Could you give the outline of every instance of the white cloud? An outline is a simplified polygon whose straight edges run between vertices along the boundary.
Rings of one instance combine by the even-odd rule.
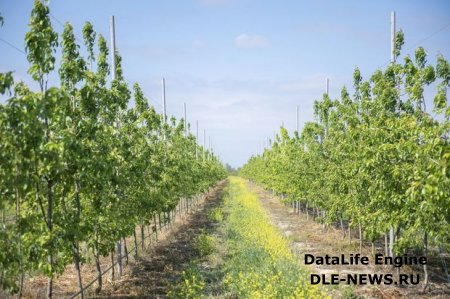
[[[198,40],[196,40],[192,42],[192,47],[196,49],[198,49],[205,48],[206,44],[204,41]]]
[[[333,75],[322,73],[307,75],[300,78],[301,79],[282,81],[277,83],[277,88],[280,92],[288,94],[315,94],[321,96],[320,91],[325,91],[326,81],[328,77],[330,85],[330,89],[335,92],[346,83],[345,78],[340,77]],[[334,96],[334,95],[331,91],[331,95]]]
[[[240,34],[240,35],[236,37],[234,41],[235,45],[239,48],[258,48],[268,46],[269,42],[267,38],[264,36],[260,35],[256,35]]]

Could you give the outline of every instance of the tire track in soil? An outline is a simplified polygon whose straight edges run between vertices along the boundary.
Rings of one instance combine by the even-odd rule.
[[[130,273],[125,277],[121,281],[117,282],[114,290],[105,290],[98,298],[166,298],[166,293],[171,285],[174,285],[181,276],[183,270],[188,266],[189,262],[198,257],[193,248],[195,237],[203,231],[207,231],[215,227],[215,223],[208,219],[208,212],[213,208],[219,206],[221,202],[220,198],[223,190],[227,182],[222,180],[215,188],[196,209],[195,211],[191,212],[183,222],[175,225],[164,240],[160,240],[155,246],[140,256],[135,264],[129,265],[131,269]]]
[[[248,187],[257,194],[262,205],[269,216],[272,222],[289,241],[293,252],[299,257],[299,261],[302,266],[308,268],[311,273],[326,274],[337,273],[341,274],[354,273],[393,273],[395,280],[397,271],[387,266],[373,265],[372,252],[370,246],[363,246],[361,254],[369,257],[370,263],[368,266],[360,265],[343,265],[339,266],[321,265],[304,265],[304,253],[312,253],[314,256],[335,255],[345,254],[347,258],[351,253],[359,253],[359,241],[355,238],[350,245],[347,237],[345,237],[341,231],[333,227],[325,228],[321,225],[309,219],[302,213],[298,214],[281,203],[279,198],[272,195],[261,187],[248,181]],[[442,286],[434,285],[434,292],[422,293],[422,283],[416,286],[400,287],[396,287],[392,285],[356,285],[355,290],[357,294],[366,298],[450,298],[450,290]],[[341,298],[335,287],[334,289],[330,289],[333,298]],[[407,267],[400,268],[402,273],[412,273],[413,271]],[[414,272],[420,274],[422,280],[423,272]]]

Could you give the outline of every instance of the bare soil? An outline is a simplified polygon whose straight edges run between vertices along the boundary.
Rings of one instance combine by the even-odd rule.
[[[349,273],[391,273],[396,281],[397,270],[391,266],[379,265],[374,265],[371,244],[364,244],[360,253],[359,248],[359,240],[353,239],[350,244],[348,235],[333,227],[326,227],[313,221],[311,215],[308,220],[306,214],[294,212],[292,208],[285,206],[280,199],[256,185],[249,183],[249,187],[258,194],[260,201],[270,217],[272,222],[290,242],[293,252],[298,256],[300,264],[308,268],[311,273],[324,274],[337,273],[341,275]],[[432,281],[427,292],[422,291],[423,287],[422,283],[414,286],[378,285],[354,285],[354,293],[364,298],[450,298],[450,283]],[[361,253],[361,256],[369,256],[369,265],[304,265],[304,253],[309,253],[315,256],[333,255],[334,256],[343,254],[347,257],[351,254]],[[333,298],[346,298],[345,287],[330,287],[329,291]],[[399,271],[408,274],[419,274],[422,280],[424,275],[420,270],[412,269],[408,266],[402,266]],[[383,247],[375,248],[376,253],[383,253]]]

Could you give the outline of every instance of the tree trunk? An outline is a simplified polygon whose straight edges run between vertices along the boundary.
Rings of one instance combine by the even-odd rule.
[[[1,270],[0,275],[0,285],[3,285],[3,279],[5,271],[3,270]]]
[[[47,299],[51,299],[53,295],[53,262],[54,264],[53,255],[53,251],[54,251],[52,231],[53,229],[53,191],[52,189],[53,185],[52,180],[47,180],[47,198],[48,202],[47,213],[47,225],[50,235],[50,252],[48,258],[48,262],[50,266],[50,277],[48,278],[47,293]]]
[[[73,256],[75,267],[77,272],[78,284],[79,289],[81,293],[80,294],[82,299],[84,298],[84,295],[82,281],[80,266],[80,256],[79,243],[78,245],[76,240],[73,245],[74,252],[74,256]],[[76,179],[75,184],[75,200],[77,212],[76,217],[77,215],[77,224],[81,223],[80,222],[81,214],[81,205],[79,195],[80,189],[80,185],[78,181]]]
[[[97,294],[99,294],[102,289],[102,274],[100,262],[98,247],[98,244],[95,244],[94,251],[95,260],[97,276],[97,281],[98,285],[94,292]]]
[[[306,207],[305,208],[306,210],[307,220],[309,220],[309,215],[308,202],[306,202]]]
[[[111,274],[111,278],[113,282],[115,279],[115,274],[114,259],[114,251],[115,250],[111,251],[110,258],[111,256],[111,266],[112,264],[111,271],[112,271]]]
[[[23,272],[23,267],[21,266],[19,278],[19,293],[17,294],[17,298],[22,298],[23,288],[23,286],[25,278],[25,274]]]
[[[349,243],[351,246],[351,229],[350,224],[349,222],[348,229]]]
[[[163,217],[164,215],[164,225],[166,228],[167,229],[171,227],[170,215],[169,212],[164,212]]]
[[[145,237],[144,226],[142,223],[140,227],[141,229],[141,242],[142,240],[141,245],[142,251],[144,251],[145,247]],[[151,238],[151,234],[149,237]]]
[[[358,224],[359,228],[359,241],[360,253],[362,253],[362,228],[361,223]]]
[[[80,291],[80,295],[82,299],[84,298],[84,295],[82,281],[80,266],[80,259],[79,248],[77,244],[73,244],[73,248],[74,252],[73,255],[73,259],[77,274],[77,277],[78,287]]]
[[[138,245],[137,240],[136,229],[134,229],[133,232],[134,243],[135,253],[135,260],[138,256]]]
[[[154,229],[155,233],[155,238],[157,242],[158,240],[158,228],[156,220],[156,214],[153,214],[154,225],[155,231]]]
[[[122,274],[122,249],[120,237],[119,239],[116,243],[117,259],[118,273],[118,277],[121,278]]]
[[[21,205],[19,192],[17,188],[16,189],[16,222],[18,225],[18,244],[19,266],[19,288],[18,292],[17,297],[20,298],[22,297],[24,281],[23,265],[22,254],[21,230],[20,219],[20,209]],[[5,217],[5,210],[3,210],[3,218],[6,224]]]
[[[47,298],[50,299],[52,298],[53,292],[53,280],[52,273],[50,277],[48,277],[47,286]],[[50,262],[52,263],[53,262],[49,260],[49,262]]]
[[[395,241],[394,240],[394,229],[392,225],[390,226],[389,235],[389,255],[390,257],[394,257],[393,249]]]
[[[428,274],[427,263],[425,263],[423,264],[424,276],[424,282],[423,291],[425,292],[428,287],[429,283],[429,278]],[[425,232],[424,235],[424,257],[427,258],[428,248],[428,239],[427,232]]]
[[[128,255],[127,244],[126,239],[127,238],[123,237],[124,250],[125,260],[126,265],[128,265]]]
[[[322,215],[323,229],[327,228],[326,227],[326,212],[324,211],[323,210]]]
[[[385,245],[385,256],[389,256],[388,243],[388,236],[386,232],[384,235],[385,243],[384,241]]]

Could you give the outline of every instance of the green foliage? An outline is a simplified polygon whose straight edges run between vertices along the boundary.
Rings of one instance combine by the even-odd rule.
[[[208,217],[209,219],[215,222],[217,222],[219,223],[223,221],[224,217],[224,216],[223,212],[221,208],[214,208],[209,212]]]
[[[416,51],[413,59],[406,55],[403,64],[393,63],[384,70],[378,70],[364,81],[358,68],[354,73],[354,94],[350,95],[344,87],[339,99],[331,100],[326,94],[313,105],[318,122],[307,123],[301,133],[290,136],[283,127],[270,148],[261,155],[252,157],[242,169],[240,174],[280,194],[286,195],[288,201],[299,201],[324,212],[324,221],[330,223],[339,219],[349,219],[351,227],[361,224],[366,235],[372,238],[383,235],[392,226],[398,233],[395,251],[400,252],[416,246],[426,232],[430,244],[449,246],[450,217],[450,174],[449,170],[450,148],[449,140],[450,124],[450,111],[447,94],[450,82],[450,68],[448,62],[439,55],[435,66],[429,64],[425,50],[420,46]],[[437,120],[427,109],[425,102],[425,90],[430,84],[437,87],[433,110],[438,116]],[[403,42],[403,33],[399,32],[396,38],[397,57]]]
[[[58,44],[58,35],[52,28],[49,16],[49,7],[39,0],[35,0],[29,23],[30,29],[25,38],[27,55],[28,60],[30,63],[29,74],[31,74],[34,80],[38,81],[41,86],[41,92],[44,88],[44,75],[46,75],[54,69],[55,65],[55,60],[54,53]]]
[[[82,261],[86,259],[78,250],[84,243],[94,254],[109,255],[118,240],[131,235],[137,225],[150,222],[156,213],[167,212],[174,208],[181,197],[188,198],[206,191],[227,174],[216,156],[198,145],[193,135],[185,136],[182,122],[175,119],[166,125],[162,125],[161,118],[149,104],[139,86],[135,84],[133,96],[124,80],[121,65],[121,57],[116,52],[118,76],[109,86],[107,78],[109,71],[107,42],[101,35],[96,35],[90,22],[84,26],[83,33],[90,69],[81,54],[70,23],[65,25],[61,38],[60,87],[47,87],[48,75],[54,70],[58,36],[51,27],[48,6],[42,1],[36,0],[30,19],[30,29],[25,38],[27,55],[30,65],[29,73],[40,85],[39,93],[32,91],[23,83],[15,83],[11,72],[0,74],[0,94],[13,93],[5,104],[0,104],[0,210],[13,212],[13,220],[0,224],[0,285],[11,293],[19,291],[19,276],[25,273],[40,273],[51,277],[64,271],[67,265],[76,260]],[[134,96],[135,107],[129,107],[129,100]],[[206,239],[204,252],[210,239]],[[92,65],[96,56],[97,66]]]
[[[10,90],[14,83],[14,78],[13,80],[12,72],[7,72],[5,73],[0,73],[0,94],[5,94],[6,92],[10,92]]]
[[[86,22],[83,28],[83,37],[88,53],[88,60],[92,62],[94,59],[94,46],[95,42],[96,34],[93,28],[93,26],[90,22]]]
[[[167,294],[168,298],[175,299],[196,299],[202,297],[202,293],[205,287],[205,280],[202,274],[196,265],[190,265],[187,269],[183,271],[181,279],[177,284],[173,285]]]
[[[205,257],[211,254],[215,251],[216,243],[216,241],[214,237],[205,233],[206,232],[203,232],[197,236],[194,242],[194,249],[199,256],[201,257]]]

